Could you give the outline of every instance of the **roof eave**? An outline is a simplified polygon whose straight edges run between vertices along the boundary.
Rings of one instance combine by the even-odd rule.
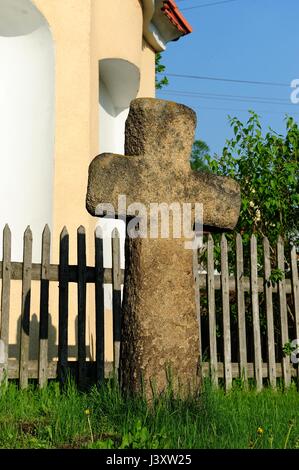
[[[169,41],[173,41],[177,40],[181,37],[191,33],[193,28],[190,25],[180,12],[174,0],[142,0],[143,4],[144,19],[143,34],[146,40],[153,48],[156,52],[160,52],[166,49],[166,45]]]
[[[184,17],[179,10],[179,9],[174,1],[175,0],[165,0],[163,5],[162,10],[170,21],[171,21],[182,35],[186,35],[191,33],[192,31],[192,27]]]

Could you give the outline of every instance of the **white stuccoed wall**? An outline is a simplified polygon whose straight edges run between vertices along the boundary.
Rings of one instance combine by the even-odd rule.
[[[102,80],[100,83],[100,106],[99,110],[100,114],[99,136],[100,148],[100,153],[108,152],[109,153],[124,154],[124,148],[125,134],[124,136],[125,122],[128,115],[129,109],[128,107],[121,109],[115,108],[114,104],[105,84]]]
[[[134,66],[126,61],[118,59],[104,59],[100,64],[100,74],[99,131],[100,153],[108,152],[109,153],[124,154],[125,134],[125,124],[129,111],[130,102],[137,96],[140,82],[139,70]],[[104,261],[104,266],[108,268],[112,268],[111,243],[111,234],[114,228],[118,228],[120,235],[121,257],[121,268],[124,269],[125,264],[124,247],[126,226],[124,222],[120,220],[104,219],[98,219],[96,225],[101,227],[103,235]],[[112,285],[105,285],[105,308],[109,310],[112,308]]]
[[[44,226],[47,222],[51,227],[52,217],[54,152],[54,47],[51,33],[45,20],[29,0],[0,0],[0,165],[0,231],[7,222],[12,230],[12,256],[14,260],[21,260],[23,251],[23,233],[28,224],[32,227],[34,241],[33,256],[35,262],[40,262],[41,242],[41,234]],[[2,256],[2,238],[0,234],[0,256]]]

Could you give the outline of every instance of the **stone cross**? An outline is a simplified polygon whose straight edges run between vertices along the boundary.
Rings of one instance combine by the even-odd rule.
[[[185,246],[186,237],[173,238],[169,234],[168,238],[126,238],[126,259],[125,282],[122,315],[122,337],[120,367],[122,385],[126,390],[137,391],[144,387],[148,397],[153,387],[158,394],[166,388],[169,378],[167,374],[171,374],[173,387],[183,393],[196,389],[198,383],[199,331],[196,313],[193,266],[193,252]],[[223,229],[233,229],[237,221],[240,207],[240,191],[236,182],[228,178],[192,171],[189,163],[197,117],[192,109],[180,104],[149,98],[140,98],[132,102],[126,123],[125,156],[105,153],[95,157],[90,166],[86,204],[89,212],[94,216],[99,203],[110,203],[117,211],[119,195],[126,195],[128,205],[137,202],[143,203],[149,212],[151,203],[203,203],[203,225]]]

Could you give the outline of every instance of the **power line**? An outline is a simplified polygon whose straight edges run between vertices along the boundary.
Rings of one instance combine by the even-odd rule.
[[[294,104],[288,103],[290,104],[272,103],[274,102],[264,101],[260,101],[246,100],[244,99],[240,100],[236,99],[216,98],[201,96],[203,97],[195,97],[195,98],[207,100],[216,101],[220,101],[237,102],[241,102],[253,104],[262,104],[275,105],[286,106],[290,106],[294,107]],[[184,97],[187,95],[173,95],[176,96]]]
[[[290,88],[290,84],[274,82],[253,81],[247,80],[231,79],[214,77],[204,76],[192,75],[167,73],[168,76],[179,78],[196,79],[200,80],[219,81],[233,83],[251,84],[256,85],[271,86],[282,87],[286,87]]]
[[[185,11],[194,9],[207,7],[212,6],[229,3],[234,2],[239,0],[223,0],[221,1],[214,2],[212,3],[208,3],[200,5],[192,6],[194,7],[181,8],[181,11]]]
[[[272,98],[257,96],[240,95],[226,94],[219,94],[215,93],[201,92],[181,90],[166,89],[159,92],[163,93],[172,94],[183,94],[187,96],[194,97],[200,96],[199,97],[205,96],[218,97],[233,98],[253,100],[264,100],[277,102],[277,104],[289,104],[289,100],[284,99],[280,98],[270,97]]]
[[[261,104],[266,104],[284,106],[290,106],[294,107],[294,104],[285,100],[275,102],[268,99],[259,98],[253,99],[250,97],[239,97],[231,95],[217,95],[200,93],[194,94],[190,94],[187,92],[180,92],[164,91],[161,93],[168,95],[174,96],[178,96],[196,99],[202,99],[216,101],[244,102],[250,103]]]
[[[193,107],[192,109],[200,111],[203,110],[223,111],[228,112],[243,112],[248,113],[249,110],[247,109],[224,108],[212,107]],[[258,114],[264,113],[267,114],[280,114],[278,115],[284,114],[288,114],[283,111],[260,110],[259,110],[257,113]],[[294,116],[299,116],[299,113],[292,113],[289,115]]]

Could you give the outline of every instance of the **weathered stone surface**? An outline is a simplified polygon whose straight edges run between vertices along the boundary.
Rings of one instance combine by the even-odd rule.
[[[137,239],[126,239],[126,269],[123,310],[121,357],[122,386],[127,390],[139,390],[143,378],[147,395],[151,395],[151,386],[155,387],[158,392],[164,391],[167,383],[167,369],[171,370],[173,377],[173,388],[185,394],[196,389],[198,384],[197,370],[199,357],[198,340],[198,325],[195,310],[194,280],[192,266],[192,251],[184,249],[183,240],[169,239]]]
[[[111,154],[102,154],[96,157],[90,164],[87,197],[87,209],[94,216],[97,204],[101,202],[110,202],[117,208],[119,194],[127,194],[127,203],[140,202],[147,206],[152,202],[160,202],[171,203],[176,201],[193,203],[200,202],[204,204],[204,225],[227,229],[233,229],[239,216],[240,204],[240,193],[238,184],[230,178],[201,173],[192,171],[189,162],[194,136],[194,131],[196,123],[196,115],[191,109],[185,106],[171,102],[148,98],[134,100],[131,105],[130,111],[126,124],[126,156]]]
[[[126,125],[126,156],[105,154],[96,157],[90,165],[87,197],[86,201],[89,212],[94,215],[98,203],[111,203],[117,211],[119,194],[127,195],[127,204],[141,201],[148,209],[150,203],[203,203],[203,217],[205,225],[222,229],[232,229],[237,222],[240,206],[240,188],[232,179],[191,171],[189,160],[194,136],[196,115],[190,108],[176,103],[152,99],[137,99],[132,102]],[[167,384],[166,369],[171,368],[175,389],[180,384],[182,392],[196,388],[199,355],[198,342],[198,327],[195,308],[194,282],[192,268],[192,250],[185,249],[183,237],[179,239],[130,239],[126,239],[126,266],[123,313],[121,361],[122,384],[125,389],[139,390],[143,378],[146,391],[150,396],[150,381],[160,393]]]

